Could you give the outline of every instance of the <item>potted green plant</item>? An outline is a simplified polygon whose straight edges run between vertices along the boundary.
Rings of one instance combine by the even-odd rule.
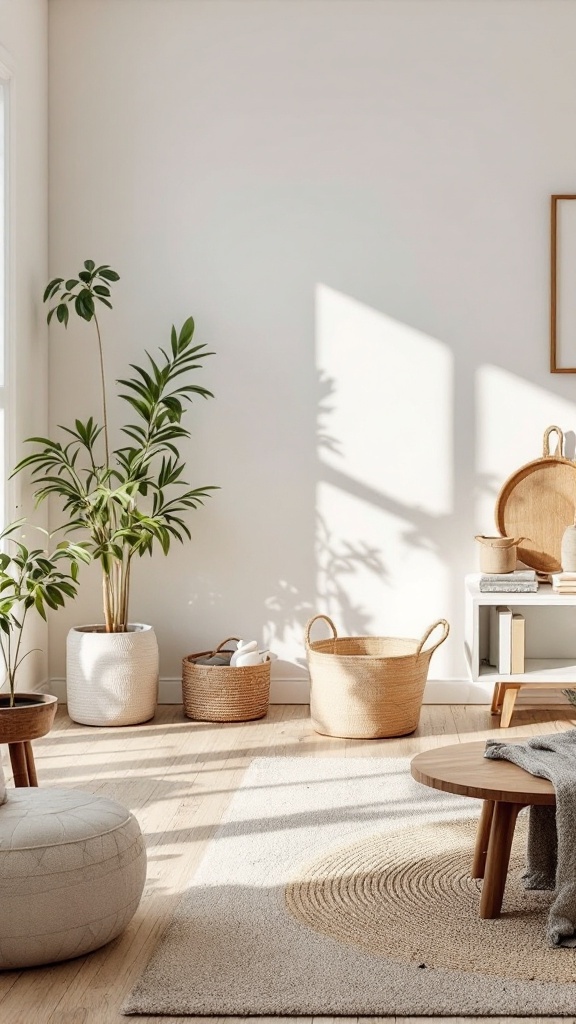
[[[24,521],[20,520],[6,527],[0,534],[0,545],[7,541],[13,546],[13,552],[0,551],[0,650],[9,692],[0,695],[0,742],[9,743],[15,778],[20,771],[27,772],[21,746],[49,731],[53,722],[58,699],[53,695],[30,692],[19,692],[16,688],[20,666],[31,650],[23,651],[23,642],[29,613],[37,613],[46,621],[48,609],[56,610],[64,605],[66,599],[76,596],[79,561],[86,561],[90,558],[81,546],[62,541],[51,553],[39,547],[31,549],[21,541],[16,541],[11,535],[23,529]]]
[[[54,317],[67,328],[70,312],[94,325],[101,388],[102,426],[93,417],[62,429],[63,441],[40,437],[28,438],[36,450],[19,462],[13,473],[30,468],[37,502],[56,496],[67,518],[61,529],[80,532],[84,549],[101,565],[104,623],[71,629],[67,642],[67,695],[69,712],[74,721],[92,725],[126,725],[146,721],[154,715],[157,702],[158,650],[154,629],[149,625],[129,621],[130,569],[134,557],[152,553],[157,546],[167,555],[172,541],[192,537],[182,514],[198,507],[215,487],[189,488],[182,478],[185,467],[179,452],[179,443],[191,434],[180,422],[193,396],[213,397],[210,391],[190,379],[208,355],[205,344],[193,345],[194,320],[188,317],[179,332],[173,325],[169,345],[154,358],[147,352],[144,366],[132,365],[133,375],[119,380],[119,399],[127,405],[132,418],[121,428],[121,444],[111,448],[104,352],[97,310],[100,303],[111,309],[111,288],[120,276],[108,266],[87,259],[75,279],[54,278],[46,287],[43,300],[49,303],[48,322]]]

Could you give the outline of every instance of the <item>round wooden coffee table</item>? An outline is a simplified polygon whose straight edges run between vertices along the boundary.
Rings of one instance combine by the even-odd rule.
[[[480,741],[439,747],[420,753],[411,760],[411,774],[416,781],[435,789],[483,800],[470,876],[483,880],[479,912],[482,919],[496,918],[500,915],[517,815],[523,807],[534,805],[555,806],[555,793],[551,782],[534,776],[508,761],[484,759],[485,741]]]

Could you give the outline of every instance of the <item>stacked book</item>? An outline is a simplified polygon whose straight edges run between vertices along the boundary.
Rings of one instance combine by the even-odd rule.
[[[576,573],[572,572],[562,572],[558,573],[555,573],[550,576],[553,592],[561,594],[576,594]]]
[[[525,620],[523,616],[506,606],[491,607],[490,638],[490,663],[496,667],[500,675],[510,675],[523,673],[525,669]]]
[[[481,574],[479,582],[479,589],[481,593],[532,593],[538,591],[538,584],[536,570],[526,569],[503,574]],[[568,574],[574,576],[574,584],[576,587],[576,574]]]

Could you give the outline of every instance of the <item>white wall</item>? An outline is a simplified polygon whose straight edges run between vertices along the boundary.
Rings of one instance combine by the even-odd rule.
[[[48,182],[47,141],[48,91],[47,86],[48,0],[0,0],[0,60],[9,73],[8,202],[9,270],[8,294],[9,336],[7,459],[10,470],[22,453],[22,439],[28,436],[47,432],[48,336],[40,300],[48,268],[47,221]],[[19,676],[19,690],[39,686],[47,676],[47,631],[39,617],[28,632],[27,646],[41,648],[23,663]],[[30,488],[22,477],[7,486],[8,519],[34,513]],[[41,535],[28,531],[28,537],[37,547],[43,543]],[[33,516],[35,523],[45,524],[45,516],[41,511]]]
[[[576,378],[548,374],[549,193],[576,190],[576,3],[553,0],[208,0],[50,0],[50,273],[68,275],[87,257],[109,262],[122,274],[114,312],[104,322],[110,374],[119,377],[146,349],[165,342],[171,323],[195,315],[198,338],[216,351],[201,377],[217,398],[194,406],[188,457],[191,484],[218,483],[222,489],[193,519],[193,543],[136,567],[132,616],[155,623],[161,644],[163,677],[179,677],[181,655],[210,646],[230,634],[265,637],[280,656],[275,678],[303,679],[303,626],[312,612],[328,611],[342,632],[418,635],[439,616],[450,619],[453,634],[431,663],[434,678],[463,678],[463,575],[476,568],[475,533],[493,532],[493,504],[500,485],[517,466],[539,455],[544,427],[557,421],[574,449]],[[51,426],[98,410],[95,363],[82,332],[53,330],[50,368]],[[77,604],[54,619],[51,671],[63,676],[64,636],[70,624],[100,617],[97,574],[91,573]]]

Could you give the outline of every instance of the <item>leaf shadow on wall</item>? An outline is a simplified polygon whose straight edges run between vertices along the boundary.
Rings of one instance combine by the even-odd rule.
[[[266,600],[270,646],[302,636],[304,620],[314,613],[326,614],[335,620],[339,634],[422,635],[426,626],[439,617],[450,617],[450,588],[446,579],[432,580],[434,568],[446,577],[447,545],[453,545],[460,526],[454,514],[454,441],[453,437],[454,373],[452,354],[446,345],[322,284],[317,290],[316,331],[316,408],[314,589],[306,594],[289,579],[280,580],[276,592]],[[496,481],[486,476],[480,486],[496,490]],[[305,668],[303,655],[295,663]]]

